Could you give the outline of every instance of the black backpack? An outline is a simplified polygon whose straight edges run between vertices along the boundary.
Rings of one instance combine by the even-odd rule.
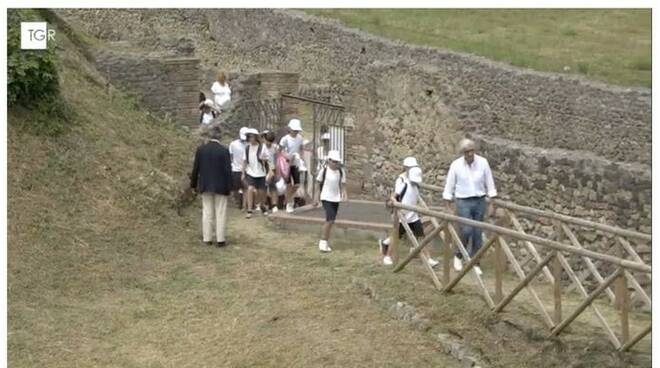
[[[320,189],[318,190],[322,191],[324,183],[325,183],[326,177],[327,168],[327,164],[323,166],[322,179],[320,185]],[[339,169],[340,173],[340,178],[339,180],[340,192],[342,188],[342,183],[344,172],[343,168],[340,165]]]
[[[267,173],[269,170],[268,166],[269,166],[267,161],[265,160],[260,159],[262,151],[262,144],[259,144],[257,150],[257,154],[256,152],[258,162],[259,162]],[[249,166],[250,160],[249,150],[251,145],[249,143],[246,147],[246,160]]]

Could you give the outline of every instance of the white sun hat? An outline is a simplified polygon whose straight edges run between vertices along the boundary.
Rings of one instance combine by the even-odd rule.
[[[341,157],[339,151],[335,150],[330,150],[327,157],[330,161],[331,160],[342,163]]]
[[[258,137],[259,133],[258,130],[253,128],[248,128],[247,130],[246,128],[245,135],[250,134],[257,135]]]
[[[295,118],[290,120],[288,125],[289,129],[293,130],[294,131],[302,131],[301,122],[299,119],[295,119]]]
[[[422,182],[422,172],[421,168],[417,167],[412,167],[414,168],[411,168],[408,174],[410,181],[414,183],[418,183],[418,184]]]
[[[241,127],[239,131],[239,138],[242,140],[246,140],[246,131],[250,128],[245,127]]]
[[[403,161],[403,166],[408,168],[417,167],[418,165],[417,161],[415,157],[409,156],[411,157],[406,157]]]

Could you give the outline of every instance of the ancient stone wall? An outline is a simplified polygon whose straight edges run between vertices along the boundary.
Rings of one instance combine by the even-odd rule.
[[[107,48],[99,49],[91,51],[98,69],[110,81],[136,97],[150,110],[154,112],[164,114],[185,125],[193,126],[198,123],[199,85],[199,59],[187,57],[162,57],[132,52],[118,51]]]
[[[418,156],[428,182],[441,184],[449,164],[456,156],[454,148],[459,137],[469,134],[483,137],[483,152],[493,167],[500,194],[517,202],[628,228],[650,231],[651,213],[651,90],[642,88],[623,88],[589,81],[576,77],[525,70],[489,61],[483,58],[442,50],[408,45],[375,37],[342,27],[337,23],[286,10],[132,10],[63,10],[64,17],[77,22],[101,39],[123,40],[152,51],[165,48],[163,39],[176,39],[175,35],[184,34],[194,43],[195,56],[200,58],[203,67],[211,69],[222,68],[231,72],[279,71],[300,73],[301,89],[318,93],[320,84],[345,104],[354,121],[352,133],[347,138],[350,188],[373,198],[382,198],[389,190],[402,158],[410,153]]]

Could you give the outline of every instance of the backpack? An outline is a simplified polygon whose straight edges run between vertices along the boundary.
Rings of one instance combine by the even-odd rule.
[[[289,163],[287,159],[284,155],[278,153],[275,161],[277,174],[285,180],[285,182],[289,182],[290,176],[290,167]]]
[[[408,183],[404,181],[404,186],[400,194],[395,194],[395,199],[399,202],[401,202],[405,195],[407,190],[408,184]]]
[[[320,183],[320,189],[318,190],[322,191],[324,183],[325,183],[326,177],[327,168],[327,164],[323,166],[322,179]],[[340,165],[339,169],[340,173],[339,183],[340,189],[340,193],[342,189],[342,183],[344,172],[343,168]]]
[[[268,166],[268,162],[264,160],[261,159],[262,148],[262,144],[258,145],[256,156],[257,154],[257,160],[261,165],[267,173],[269,171]],[[251,144],[246,145],[246,160],[249,166],[250,160],[249,162],[250,158],[249,152]]]

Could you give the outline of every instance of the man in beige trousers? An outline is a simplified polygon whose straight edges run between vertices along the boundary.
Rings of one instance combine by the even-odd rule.
[[[199,193],[201,193],[202,201],[202,228],[203,242],[208,245],[212,245],[213,229],[215,227],[217,246],[221,247],[226,245],[225,234],[227,203],[229,195],[232,189],[232,181],[231,160],[228,149],[220,142],[221,132],[220,127],[212,127],[209,133],[210,141],[198,147],[195,156],[190,186]]]

